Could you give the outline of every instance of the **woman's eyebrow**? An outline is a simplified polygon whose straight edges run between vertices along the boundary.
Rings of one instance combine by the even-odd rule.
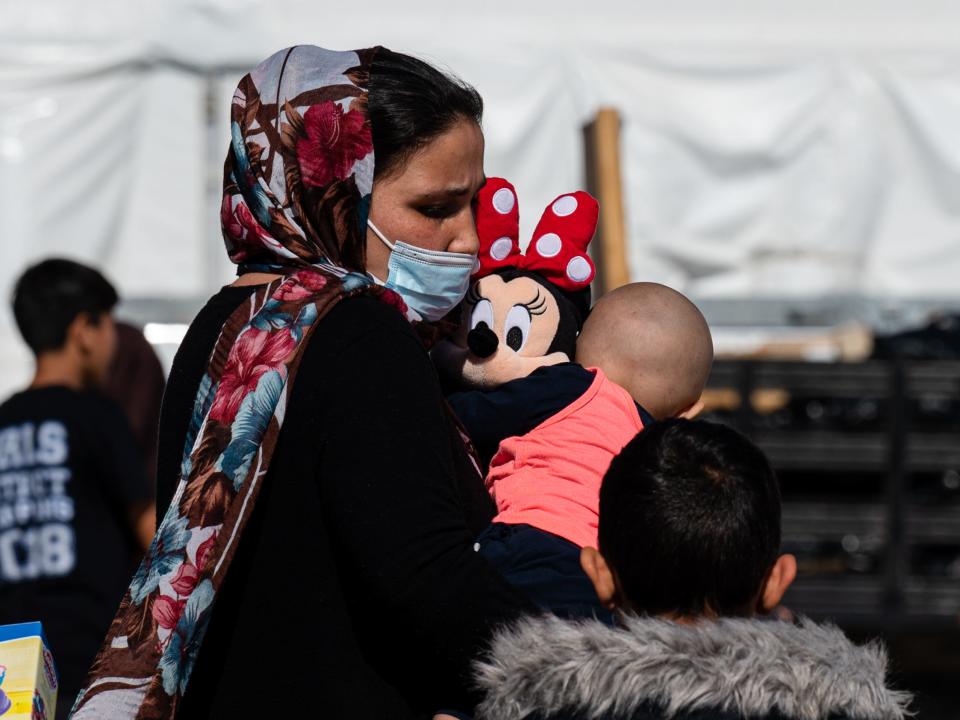
[[[458,197],[469,194],[471,195],[476,192],[486,184],[486,178],[485,176],[479,186],[475,189],[469,185],[452,185],[445,188],[427,191],[417,196],[417,199],[422,201],[439,199],[453,197]]]

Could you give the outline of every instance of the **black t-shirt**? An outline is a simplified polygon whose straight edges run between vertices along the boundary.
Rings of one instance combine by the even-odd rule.
[[[130,507],[151,501],[152,493],[138,447],[121,409],[100,394],[53,386],[19,392],[0,406],[0,624],[42,620],[61,679],[61,704],[69,706],[95,656],[130,579],[136,547],[130,521]]]
[[[323,716],[403,720],[428,716],[433,707],[465,706],[471,659],[483,648],[493,626],[532,608],[473,549],[474,538],[489,522],[495,510],[448,414],[430,358],[409,323],[393,307],[363,295],[342,301],[319,321],[302,358],[269,470],[218,597],[178,718]],[[253,287],[223,288],[195,318],[173,363],[161,414],[158,474],[158,515],[162,517],[174,494],[195,394],[224,321],[251,294]]]

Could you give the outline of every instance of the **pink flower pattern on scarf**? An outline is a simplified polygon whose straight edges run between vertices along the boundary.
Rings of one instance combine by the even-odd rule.
[[[300,139],[296,146],[297,157],[303,182],[310,186],[321,187],[345,178],[350,174],[355,163],[373,151],[370,127],[364,114],[354,110],[344,111],[341,105],[332,100],[310,107],[303,117],[307,137]]]
[[[261,331],[251,327],[239,337],[231,350],[221,383],[210,412],[210,418],[226,425],[230,424],[234,419],[244,398],[255,390],[260,379],[264,374],[272,370],[282,370],[284,361],[289,357],[296,347],[296,343],[290,332],[275,332]]]

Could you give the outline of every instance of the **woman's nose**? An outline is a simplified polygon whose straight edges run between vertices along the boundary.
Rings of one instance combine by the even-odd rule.
[[[480,243],[474,218],[472,213],[467,213],[462,223],[457,229],[455,236],[446,249],[451,252],[476,255],[479,251]]]

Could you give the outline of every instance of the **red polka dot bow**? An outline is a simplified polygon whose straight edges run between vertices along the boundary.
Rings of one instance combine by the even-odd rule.
[[[477,226],[480,243],[478,256],[479,266],[473,277],[478,279],[506,266],[536,272],[564,291],[577,291],[589,286],[595,275],[595,265],[587,253],[587,248],[595,233],[598,221],[599,207],[597,200],[588,193],[580,191],[559,196],[545,210],[535,230],[525,254],[521,254],[519,242],[519,210],[515,187],[504,178],[489,178],[477,197]]]

